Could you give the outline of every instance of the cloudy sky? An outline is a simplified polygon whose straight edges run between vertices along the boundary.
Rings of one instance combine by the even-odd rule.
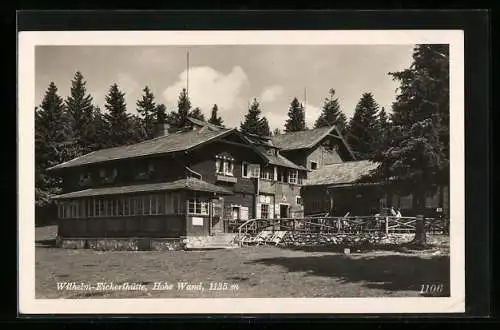
[[[330,45],[250,46],[235,45],[231,46],[70,46],[37,46],[35,53],[36,84],[35,88],[37,105],[41,101],[50,81],[56,82],[61,96],[67,97],[70,90],[70,82],[76,71],[81,71],[87,81],[87,87],[97,105],[104,109],[104,97],[112,83],[116,82],[125,93],[128,111],[136,114],[136,102],[146,84],[150,87],[159,102],[165,103],[169,111],[174,110],[180,90],[186,86],[187,51],[189,54],[189,94],[193,107],[199,106],[207,118],[214,103],[218,105],[220,114],[228,127],[237,127],[247,110],[248,104],[255,96],[261,103],[263,113],[268,119],[272,129],[283,126],[291,99],[296,97],[303,102],[306,89],[306,120],[310,127],[319,115],[321,106],[330,88],[335,88],[342,110],[350,118],[362,92],[372,92],[378,103],[389,110],[396,94],[397,83],[392,81],[388,73],[410,67],[413,45],[361,46]]]

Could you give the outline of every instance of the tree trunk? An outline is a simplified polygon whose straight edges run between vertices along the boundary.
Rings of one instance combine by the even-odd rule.
[[[417,215],[416,219],[415,236],[413,240],[412,244],[418,246],[425,246],[426,244],[426,235],[424,223],[424,216],[422,215]]]
[[[415,227],[415,236],[411,244],[418,246],[422,246],[421,247],[426,245],[425,219],[423,213],[425,206],[425,193],[423,189],[418,189],[415,194],[415,201],[417,213]]]

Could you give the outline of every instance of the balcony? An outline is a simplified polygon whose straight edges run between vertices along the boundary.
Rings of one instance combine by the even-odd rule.
[[[232,176],[217,174],[216,179],[216,181],[220,182],[235,183],[237,182],[237,178],[233,176]]]

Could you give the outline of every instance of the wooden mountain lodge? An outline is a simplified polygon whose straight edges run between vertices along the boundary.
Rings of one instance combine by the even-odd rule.
[[[159,126],[158,137],[140,143],[95,151],[53,167],[48,170],[63,178],[63,193],[53,197],[58,205],[58,243],[64,247],[84,247],[128,245],[130,249],[138,249],[141,243],[156,249],[180,248],[184,242],[201,237],[212,236],[233,231],[235,227],[251,218],[289,218],[321,213],[341,214],[347,210],[367,213],[384,197],[378,192],[368,194],[368,187],[360,188],[365,193],[351,193],[336,184],[353,184],[357,174],[375,166],[364,161],[356,161],[348,145],[335,127],[322,128],[268,137],[263,137],[244,134],[237,130],[218,127],[195,119],[190,119],[190,125],[182,130],[171,131],[167,125]],[[370,202],[364,202],[363,197],[369,195]]]

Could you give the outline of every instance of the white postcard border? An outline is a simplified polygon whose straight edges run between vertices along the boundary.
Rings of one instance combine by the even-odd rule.
[[[462,30],[426,30],[310,31],[102,31],[20,32],[18,36],[18,198],[19,314],[156,314],[243,313],[247,314],[262,313],[308,313],[345,314],[360,313],[460,313],[465,311],[465,232],[464,111],[464,38]],[[163,299],[35,299],[34,145],[35,67],[35,45],[195,45],[285,45],[296,44],[309,45],[328,44],[351,45],[388,45],[421,43],[450,43],[450,143],[450,217],[450,275],[450,297],[428,298],[423,297],[411,298],[242,298],[185,299],[181,298]]]

